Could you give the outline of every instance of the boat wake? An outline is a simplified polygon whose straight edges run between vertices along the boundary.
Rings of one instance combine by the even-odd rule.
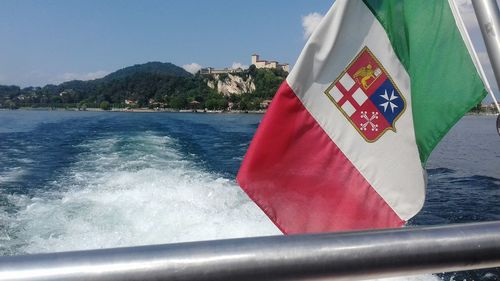
[[[116,247],[257,236],[278,235],[279,231],[247,196],[241,190],[232,179],[207,170],[196,161],[196,157],[184,152],[179,142],[175,138],[150,132],[124,135],[107,134],[83,142],[75,147],[79,152],[72,163],[63,169],[55,179],[31,192],[24,194],[3,194],[8,202],[0,211],[0,255],[12,255]],[[388,280],[440,280],[434,275],[424,275],[412,277],[383,279]],[[15,173],[30,173],[20,170]]]
[[[89,249],[216,239],[279,234],[278,230],[246,196],[233,181],[204,170],[178,151],[176,140],[168,137],[148,134],[119,137],[111,136],[83,143],[77,161],[70,166],[55,180],[32,196],[24,195],[8,195],[9,204],[16,207],[1,211],[0,218],[5,229],[0,233],[0,250],[3,255]]]

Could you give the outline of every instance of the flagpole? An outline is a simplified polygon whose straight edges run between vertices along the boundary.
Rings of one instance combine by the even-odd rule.
[[[483,37],[495,77],[497,85],[500,89],[500,18],[498,6],[495,0],[475,0],[471,1],[475,11],[476,15]],[[500,114],[500,107],[496,98],[492,95],[497,108]]]

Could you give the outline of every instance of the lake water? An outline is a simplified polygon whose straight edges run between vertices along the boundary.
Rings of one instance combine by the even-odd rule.
[[[233,180],[262,115],[247,114],[136,113],[21,111],[0,111],[0,255],[5,255],[139,245],[279,234],[278,230],[246,196]],[[500,138],[496,132],[494,116],[467,116],[458,123],[435,150],[428,163],[428,190],[425,208],[408,224],[413,225],[429,225],[465,222],[500,220]],[[401,280],[499,280],[500,273],[498,269],[483,270],[395,279]]]

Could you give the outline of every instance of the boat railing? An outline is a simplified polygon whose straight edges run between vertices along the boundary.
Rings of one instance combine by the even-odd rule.
[[[395,229],[300,235],[259,237],[171,244],[42,254],[0,257],[0,280],[208,280],[351,280],[397,276],[498,267],[500,266],[500,222],[492,222],[426,227],[409,227]]]

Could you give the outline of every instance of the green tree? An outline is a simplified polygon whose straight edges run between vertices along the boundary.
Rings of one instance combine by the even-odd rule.
[[[78,110],[84,110],[84,112],[87,108],[87,105],[85,101],[81,101],[78,105]]]
[[[185,97],[179,96],[175,97],[173,97],[170,102],[170,107],[172,108],[179,109],[183,109],[187,108],[188,104],[188,103]]]
[[[106,110],[110,110],[111,108],[110,103],[106,101],[102,101],[99,106],[101,108],[99,109]]]

